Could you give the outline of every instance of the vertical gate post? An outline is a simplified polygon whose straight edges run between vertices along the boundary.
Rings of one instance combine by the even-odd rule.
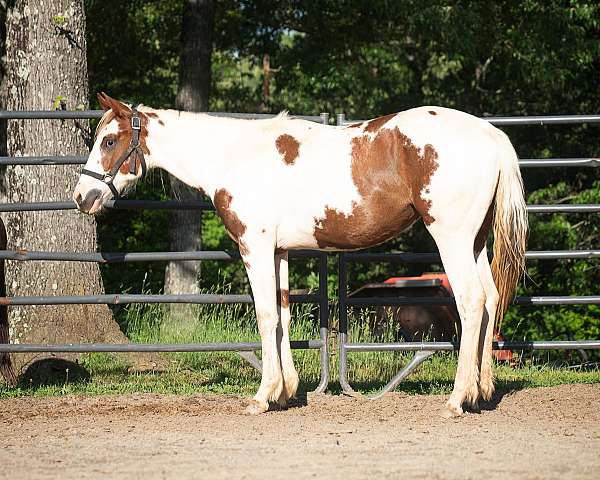
[[[327,274],[328,276],[327,259],[328,257],[326,253],[320,253],[318,258],[319,264],[319,328],[322,345],[320,349],[321,377],[319,385],[316,387],[315,392],[322,393],[326,390],[329,382],[329,366],[328,343],[329,319],[329,304]]]
[[[338,257],[338,287],[339,309],[339,327],[338,331],[339,347],[339,379],[340,385],[344,393],[351,394],[355,394],[355,392],[349,384],[348,379],[347,351],[346,346],[348,339],[348,316],[346,300],[347,298],[347,262],[344,253],[340,253]]]

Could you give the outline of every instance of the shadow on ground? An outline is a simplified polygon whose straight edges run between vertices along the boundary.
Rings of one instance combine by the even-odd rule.
[[[47,386],[60,386],[68,384],[86,383],[90,381],[91,377],[90,373],[79,364],[71,361],[59,358],[44,358],[31,363],[19,377],[18,382],[19,386],[23,388],[37,388]]]

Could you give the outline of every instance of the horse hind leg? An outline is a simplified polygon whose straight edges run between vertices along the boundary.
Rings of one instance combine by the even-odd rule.
[[[494,392],[494,381],[492,365],[492,346],[496,312],[499,300],[499,294],[496,286],[494,282],[488,257],[485,245],[477,259],[477,269],[479,273],[479,277],[485,293],[485,309],[483,313],[482,328],[479,347],[480,351],[480,369],[479,390],[482,398],[487,401],[491,398]]]
[[[445,416],[460,416],[463,412],[462,407],[465,403],[476,409],[479,393],[479,360],[478,350],[485,297],[485,293],[479,275],[473,253],[473,239],[466,235],[453,234],[449,235],[430,229],[439,249],[443,265],[452,287],[461,321],[461,336],[458,363],[453,390],[446,404]]]

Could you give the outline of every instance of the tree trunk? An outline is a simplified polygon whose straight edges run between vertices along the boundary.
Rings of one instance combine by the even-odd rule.
[[[83,0],[15,0],[7,13],[7,102],[9,110],[50,110],[62,103],[69,109],[87,108],[88,102],[88,87]],[[71,305],[67,306],[13,306],[8,313],[13,343],[68,343],[107,342],[122,343],[127,341],[106,305]],[[96,251],[96,227],[94,218],[74,211],[23,212],[5,215],[9,249],[20,249],[54,251]],[[98,266],[94,263],[58,262],[9,262],[6,267],[7,294],[17,296],[42,295],[82,295],[103,293],[104,289]],[[17,120],[8,122],[8,153],[13,156],[30,155],[87,154],[90,137],[89,122],[68,120]],[[17,166],[7,168],[8,202],[31,202],[64,200],[70,197],[79,175],[79,166]],[[32,359],[16,356],[20,365]]]
[[[177,109],[189,111],[207,111],[211,77],[211,60],[215,5],[213,0],[186,0],[184,8],[182,26],[182,52],[180,62],[179,86],[176,101]],[[201,250],[201,212],[192,210],[190,211],[176,211],[170,216],[169,234],[171,251],[188,251]],[[165,293],[175,294],[188,293],[197,293],[200,273],[200,262],[188,261],[184,262],[170,262],[167,266],[165,274]],[[201,193],[188,187],[173,176],[170,176],[171,193],[173,198],[185,201],[199,201],[202,197]],[[176,317],[179,323],[192,311],[181,305],[171,305],[171,317]]]
[[[6,7],[3,2],[0,6],[0,110],[6,109],[5,70],[5,51],[6,29]],[[7,352],[0,354],[0,373],[5,380],[10,384],[16,384],[16,376],[14,372],[10,356]],[[0,308],[0,343],[10,343],[8,317],[8,308],[3,304]],[[0,156],[6,156],[6,120],[0,120]],[[0,167],[0,203],[6,203],[6,198],[5,167]],[[6,296],[4,268],[4,261],[0,261],[0,296]],[[0,249],[6,249],[6,235],[5,226],[0,218]]]

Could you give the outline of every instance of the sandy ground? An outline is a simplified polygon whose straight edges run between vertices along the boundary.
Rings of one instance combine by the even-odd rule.
[[[236,397],[199,395],[188,397],[150,395],[8,399],[0,401],[0,478],[22,479],[141,478],[145,480],[157,478],[244,478],[250,479],[331,478],[486,479],[495,478],[559,479],[600,478],[600,385],[568,385],[560,387],[525,390],[498,396],[478,414],[472,412],[459,419],[444,419],[439,414],[444,397],[392,394],[379,401],[373,402],[342,396],[310,395],[285,411],[275,411],[256,417],[243,416],[244,399]]]

